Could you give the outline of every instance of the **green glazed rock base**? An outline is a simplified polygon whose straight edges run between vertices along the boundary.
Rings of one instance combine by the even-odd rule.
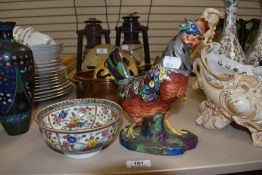
[[[162,115],[159,115],[155,117],[146,118],[142,124],[142,125],[135,128],[135,132],[139,135],[134,138],[127,136],[127,129],[122,129],[120,133],[120,143],[125,147],[130,150],[140,152],[151,154],[162,155],[168,155],[173,156],[183,154],[184,152],[195,148],[197,144],[198,140],[197,136],[192,133],[188,131],[182,130],[187,132],[185,134],[179,135],[170,132],[165,128]]]

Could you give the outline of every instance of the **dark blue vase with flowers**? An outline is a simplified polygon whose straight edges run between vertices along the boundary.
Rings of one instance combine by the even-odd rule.
[[[30,126],[31,116],[33,106],[34,90],[35,77],[34,72],[34,64],[32,50],[28,47],[23,45],[16,42],[13,37],[13,30],[16,24],[15,22],[0,21],[0,121],[6,132],[10,135],[16,135],[24,133],[28,131]]]

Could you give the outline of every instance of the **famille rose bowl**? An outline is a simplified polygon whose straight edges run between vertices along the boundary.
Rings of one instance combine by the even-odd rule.
[[[46,107],[36,114],[35,120],[39,127],[41,133],[47,145],[59,152],[63,153],[67,156],[72,158],[79,159],[87,158],[95,156],[99,152],[114,139],[118,131],[120,123],[120,117],[122,110],[118,104],[109,100],[93,98],[85,98],[83,99],[75,99],[59,102]]]

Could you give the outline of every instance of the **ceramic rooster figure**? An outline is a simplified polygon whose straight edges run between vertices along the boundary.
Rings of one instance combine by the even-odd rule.
[[[207,21],[202,18],[195,21],[186,18],[185,23],[179,25],[180,33],[171,40],[161,58],[161,62],[143,75],[134,77],[130,75],[129,71],[127,70],[122,57],[116,48],[109,56],[107,62],[107,66],[119,85],[120,95],[123,99],[123,107],[132,119],[134,123],[124,129],[121,130],[120,137],[120,143],[128,149],[140,152],[162,155],[179,155],[190,149],[196,148],[198,137],[188,131],[176,128],[173,128],[166,117],[166,112],[171,108],[171,104],[178,99],[185,97],[190,73],[191,73],[192,69],[190,58],[190,48],[196,47],[200,42],[201,35],[209,29]]]

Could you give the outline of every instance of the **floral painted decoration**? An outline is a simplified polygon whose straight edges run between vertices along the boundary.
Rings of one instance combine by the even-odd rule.
[[[77,106],[73,108],[68,108],[59,110],[51,113],[44,119],[47,124],[48,124],[47,127],[58,129],[67,130],[74,130],[90,128],[94,128],[102,126],[106,123],[109,122],[114,119],[114,116],[112,116],[112,112],[110,108],[107,106],[101,106],[93,105],[95,106],[89,105],[91,106]],[[46,122],[50,120],[50,123]]]
[[[123,98],[131,98],[137,96],[141,98],[144,102],[148,102],[152,101],[157,98],[158,98],[160,91],[160,85],[163,80],[167,79],[168,76],[167,73],[168,72],[166,68],[159,66],[155,67],[157,68],[151,70],[145,74],[145,75],[133,80],[132,83],[125,85],[127,86],[122,86],[120,90],[120,97]]]
[[[116,133],[119,126],[118,122],[108,128],[105,128],[101,130],[98,130],[94,132],[83,133],[77,134],[63,134],[61,133],[57,134],[53,132],[47,131],[44,132],[43,135],[44,136],[47,143],[47,144],[56,149],[63,149],[63,151],[68,152],[86,152],[98,150],[102,149],[103,145],[106,145]]]

